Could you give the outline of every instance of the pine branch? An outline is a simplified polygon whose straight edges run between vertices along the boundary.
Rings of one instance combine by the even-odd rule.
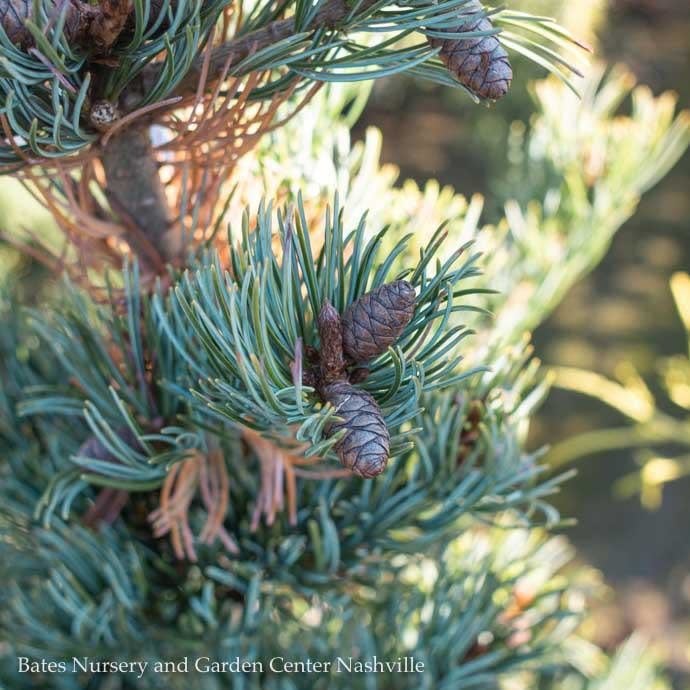
[[[495,36],[494,20],[511,28],[501,36],[501,43],[567,79],[575,69],[553,49],[571,40],[551,20],[503,11],[489,15],[476,0],[446,0],[441,3],[419,2],[397,5],[386,0],[322,0],[312,3],[301,0],[289,0],[277,10],[255,13],[235,27],[236,37],[214,46],[212,34],[220,16],[228,9],[226,0],[143,1],[134,12],[120,0],[110,0],[97,8],[72,0],[58,7],[53,0],[37,0],[30,16],[26,0],[0,0],[0,56],[2,60],[0,88],[5,138],[0,144],[0,168],[10,171],[22,165],[67,157],[93,144],[117,119],[100,120],[102,104],[129,118],[119,120],[119,128],[154,120],[165,125],[175,98],[193,99],[202,83],[207,93],[222,80],[261,74],[264,81],[248,90],[252,100],[270,101],[277,94],[285,94],[315,82],[370,80],[403,72],[452,87],[463,86],[476,101],[502,97],[510,82],[508,59]],[[468,53],[468,62],[460,69],[460,55]],[[479,59],[482,74],[478,75],[471,66]],[[408,39],[414,34],[426,40],[416,44]],[[433,46],[443,38],[445,50]]]
[[[207,84],[209,88],[230,69],[244,60],[254,53],[280,41],[289,38],[301,31],[309,31],[321,28],[332,30],[337,28],[354,10],[346,0],[328,0],[307,25],[302,27],[297,27],[295,18],[276,20],[261,28],[229,41],[212,49],[210,57],[203,53],[195,59],[189,71],[173,92],[174,96],[190,96],[195,94],[204,71],[208,70]],[[152,85],[157,83],[165,67],[157,63],[152,63],[142,72],[141,79],[132,83],[124,93],[122,100],[127,111],[135,110]],[[377,0],[363,0],[357,7],[358,13],[362,14],[375,4]]]

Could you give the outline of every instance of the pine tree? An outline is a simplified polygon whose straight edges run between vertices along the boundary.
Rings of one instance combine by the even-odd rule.
[[[690,140],[687,118],[674,116],[674,102],[635,90],[639,110],[625,121],[613,121],[613,109],[630,90],[626,79],[590,85],[582,105],[594,141],[611,159],[600,169],[582,166],[585,143],[564,130],[554,142],[575,159],[549,150],[533,166],[554,171],[561,205],[553,204],[553,180],[544,180],[544,203],[527,218],[511,205],[502,224],[478,232],[479,203],[438,188],[395,187],[390,171],[376,163],[376,135],[351,148],[347,129],[367,98],[361,82],[401,72],[467,91],[478,102],[506,96],[513,76],[507,49],[521,53],[568,81],[571,70],[554,48],[574,44],[555,23],[514,11],[490,11],[474,0],[401,3],[339,0],[239,3],[179,0],[92,3],[0,0],[1,163],[48,209],[59,232],[5,236],[24,256],[2,279],[0,423],[2,481],[0,507],[2,678],[8,688],[498,688],[507,679],[517,688],[587,688],[664,686],[634,640],[612,663],[577,636],[582,584],[562,571],[572,556],[565,540],[549,533],[563,523],[547,499],[566,477],[547,477],[537,455],[525,451],[526,425],[549,387],[523,333],[544,318],[559,296],[595,262],[642,192],[676,161]],[[567,97],[567,86],[542,83],[541,127]],[[330,661],[330,670],[283,673],[286,663]],[[412,657],[423,673],[365,666]],[[142,676],[106,665],[134,660],[150,664]],[[153,672],[156,661],[186,661],[186,672]],[[615,137],[634,142],[643,172]],[[42,668],[41,661],[68,664],[65,673]],[[241,660],[253,670],[213,666]],[[73,657],[94,664],[75,671]]]

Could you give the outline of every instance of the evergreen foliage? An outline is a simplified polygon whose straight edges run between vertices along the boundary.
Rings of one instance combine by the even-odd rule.
[[[487,12],[473,0],[447,0],[441,3],[413,0],[401,4],[363,0],[350,6],[343,0],[292,0],[280,3],[241,3],[236,7],[220,0],[206,1],[112,2],[117,27],[104,36],[90,6],[77,0],[59,5],[52,0],[30,3],[23,0],[5,0],[0,7],[0,86],[4,108],[6,141],[0,150],[0,163],[13,167],[27,159],[50,159],[68,156],[98,141],[96,130],[144,107],[178,105],[184,97],[195,92],[204,72],[221,70],[228,78],[263,72],[268,78],[248,95],[254,99],[270,99],[278,92],[305,88],[313,81],[360,81],[407,71],[420,77],[452,86],[459,86],[437,58],[438,50],[425,41],[425,36],[480,38],[497,33],[491,22],[476,29],[473,24]],[[550,47],[570,40],[553,21],[513,11],[503,11],[495,17],[507,27],[505,40],[511,48],[556,71],[569,73],[569,66]],[[87,21],[89,29],[84,36],[81,27]]]
[[[575,280],[593,266],[638,199],[682,154],[690,138],[687,117],[675,116],[673,99],[636,92],[638,107],[629,119],[613,119],[613,104],[628,94],[620,80],[586,85],[582,114],[595,122],[585,140],[554,120],[568,87],[553,79],[538,85],[540,111],[524,150],[529,169],[554,173],[511,205],[497,225],[478,228],[482,200],[467,201],[452,190],[395,183],[395,173],[378,162],[377,133],[351,148],[348,131],[368,93],[353,82],[403,71],[454,86],[432,39],[498,41],[561,74],[567,63],[553,48],[572,44],[553,22],[512,11],[488,12],[472,0],[343,3],[330,0],[235,5],[219,2],[52,3],[0,3],[0,87],[4,92],[2,161],[48,206],[65,241],[57,254],[46,238],[8,236],[8,241],[71,278],[41,277],[45,289],[28,295],[17,288],[22,267],[3,272],[0,340],[0,596],[0,679],[11,690],[26,688],[429,688],[605,690],[624,680],[631,690],[648,690],[658,673],[634,639],[611,664],[578,636],[588,574],[574,575],[567,542],[549,533],[564,522],[548,502],[566,476],[550,476],[524,442],[530,419],[549,387],[523,331],[538,324]],[[389,347],[365,363],[346,360],[347,383],[373,402],[390,436],[390,463],[377,477],[366,480],[338,464],[344,406],[328,400],[308,373],[325,341],[318,317],[326,302],[341,316],[357,299],[399,279],[415,290],[414,310]],[[189,661],[188,673],[117,673],[103,667],[75,673],[19,672],[16,656],[57,661],[88,657],[93,661]],[[413,656],[425,673],[343,673],[336,657],[354,664]],[[270,669],[269,659],[331,661],[329,672],[285,674]],[[239,659],[263,665],[261,672],[204,671],[203,657],[215,662]],[[604,150],[607,164],[593,176],[579,165],[590,144]],[[650,136],[638,137],[658,114],[665,115]],[[637,142],[638,158],[619,146],[621,139]],[[617,197],[624,208],[603,223]]]

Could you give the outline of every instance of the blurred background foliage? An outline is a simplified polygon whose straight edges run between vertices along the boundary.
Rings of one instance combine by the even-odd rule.
[[[556,80],[541,80],[537,69],[518,60],[512,95],[487,112],[458,92],[401,78],[378,81],[369,100],[350,102],[347,90],[334,89],[321,96],[320,108],[307,109],[285,134],[267,136],[263,149],[241,161],[235,172],[234,210],[248,202],[255,206],[264,188],[243,186],[243,180],[263,179],[265,189],[301,187],[307,196],[329,198],[335,188],[344,193],[352,219],[368,208],[374,224],[398,223],[422,241],[444,218],[452,218],[458,234],[472,235],[480,221],[489,228],[478,237],[492,276],[506,277],[492,306],[499,326],[484,347],[524,348],[523,332],[535,328],[535,352],[555,371],[555,387],[529,429],[531,448],[550,445],[553,465],[577,464],[579,475],[565,485],[557,504],[566,516],[578,515],[578,524],[568,531],[580,560],[600,570],[611,589],[599,598],[586,628],[589,638],[611,651],[635,628],[656,643],[679,690],[690,689],[690,553],[686,542],[690,517],[690,368],[689,353],[690,267],[690,158],[688,154],[637,206],[638,198],[671,168],[675,158],[662,153],[681,151],[688,121],[672,124],[676,101],[665,90],[677,91],[681,108],[690,106],[690,4],[685,0],[533,0],[525,9],[556,17],[593,48],[598,60],[616,68],[589,67],[582,105]],[[1,179],[2,229],[10,240],[28,229],[44,238],[51,235],[51,220],[14,180]],[[647,668],[637,670],[624,660],[638,655],[642,642],[635,638],[619,652],[606,682],[589,690],[651,689]],[[45,284],[41,267],[0,243],[0,264],[19,290]],[[355,129],[318,127],[308,119],[344,110]],[[286,167],[276,159],[294,161],[295,180],[285,179]],[[425,218],[429,227],[410,226],[410,218]],[[508,254],[499,251],[508,235],[514,244]],[[545,391],[539,386],[529,404],[539,403]],[[533,316],[554,310],[541,325]],[[20,295],[25,303],[36,295]]]
[[[671,276],[690,267],[690,157],[687,153],[661,184],[644,197],[634,217],[626,222],[595,271],[572,287],[550,318],[536,330],[533,341],[537,354],[549,365],[560,368],[556,386],[530,428],[532,446],[555,445],[551,457],[555,462],[577,461],[578,477],[566,484],[558,502],[565,515],[577,515],[579,523],[568,532],[581,558],[601,570],[612,589],[597,607],[588,625],[592,638],[611,649],[635,627],[659,643],[677,688],[690,689],[690,551],[687,536],[690,519],[690,479],[688,475],[687,334],[679,314],[687,316],[690,300],[684,275]],[[384,131],[382,158],[400,165],[402,176],[422,180],[432,176],[470,196],[475,192],[485,196],[484,221],[499,221],[506,200],[537,198],[549,180],[535,179],[535,167],[526,175],[523,141],[534,98],[544,94],[529,84],[535,73],[528,65],[520,64],[512,97],[487,113],[479,112],[452,92],[423,87],[401,79],[378,84],[358,128],[374,124]],[[621,81],[634,79],[657,96],[670,89],[678,94],[680,107],[690,106],[690,4],[685,0],[583,0],[578,3],[536,0],[530,9],[557,17],[592,46],[597,58],[611,65],[624,65],[628,73],[619,72]],[[571,103],[556,112],[568,127]],[[623,112],[632,108],[630,96],[620,105]],[[614,210],[624,212],[619,199],[613,199]]]

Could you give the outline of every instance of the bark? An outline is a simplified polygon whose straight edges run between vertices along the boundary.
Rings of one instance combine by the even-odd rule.
[[[112,137],[101,154],[106,176],[108,196],[115,211],[124,217],[124,222],[134,223],[140,232],[131,233],[129,239],[140,260],[150,268],[155,261],[152,255],[152,247],[164,261],[172,261],[178,257],[182,249],[180,235],[174,230],[170,210],[159,174],[147,126],[138,125],[124,129]]]
[[[129,0],[103,0],[96,6],[77,0],[66,0],[64,34],[70,44],[78,45],[91,54],[100,55],[107,54],[118,38],[127,21],[130,11]],[[31,0],[0,0],[0,22],[10,41],[25,51],[34,47],[34,38],[25,26],[25,20],[32,18],[33,4]],[[53,16],[56,20],[63,10],[63,2],[52,0]]]

